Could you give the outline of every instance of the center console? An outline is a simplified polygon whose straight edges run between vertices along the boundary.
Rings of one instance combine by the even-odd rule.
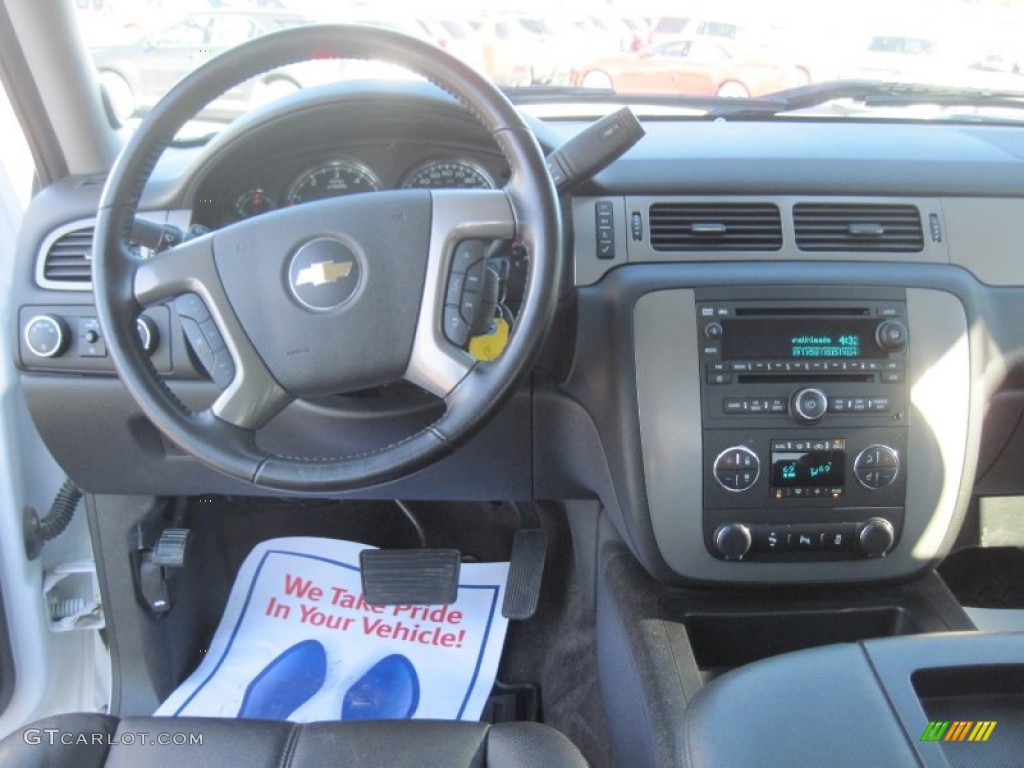
[[[965,503],[968,437],[972,398],[969,333],[964,306],[954,294],[939,290],[880,286],[747,284],[662,289],[639,296],[633,311],[633,334],[644,487],[655,541],[666,564],[679,575],[695,580],[760,583],[864,581],[908,576],[923,570],[948,550]]]
[[[704,289],[696,291],[696,331],[700,346],[703,465],[703,535],[708,550],[714,557],[737,561],[827,561],[885,556],[895,545],[903,527],[910,423],[907,390],[909,332],[904,292],[892,289],[864,290],[856,300],[829,300],[805,291],[783,300],[765,300],[760,291]]]

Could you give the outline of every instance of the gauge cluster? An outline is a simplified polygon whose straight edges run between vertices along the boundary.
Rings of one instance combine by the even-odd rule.
[[[404,94],[401,98],[355,96],[347,101],[321,101],[311,92],[309,101],[283,105],[253,114],[251,123],[235,132],[231,126],[211,141],[188,187],[182,191],[191,203],[192,224],[216,229],[276,210],[339,196],[408,189],[496,189],[504,187],[510,176],[509,165],[493,136],[459,104],[431,92],[410,102]]]
[[[281,208],[333,197],[391,189],[437,189],[441,188],[492,189],[502,186],[508,175],[500,156],[488,154],[480,157],[442,152],[423,158],[421,152],[406,151],[397,154],[408,159],[397,169],[394,156],[379,169],[353,152],[332,152],[328,150],[312,156],[306,153],[283,162],[269,163],[262,174],[259,169],[247,168],[220,196],[207,195],[201,198],[218,203],[216,210],[207,212],[206,223],[212,226],[221,226]]]

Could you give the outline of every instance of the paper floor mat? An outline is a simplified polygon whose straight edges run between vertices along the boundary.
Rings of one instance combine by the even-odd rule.
[[[508,622],[500,615],[509,563],[462,564],[457,602],[447,606],[369,606],[362,600],[358,556],[368,545],[329,539],[295,537],[270,540],[255,546],[240,569],[215,636],[199,667],[159,708],[155,715],[264,718],[305,722],[331,720],[418,718],[477,720],[493,687]]]

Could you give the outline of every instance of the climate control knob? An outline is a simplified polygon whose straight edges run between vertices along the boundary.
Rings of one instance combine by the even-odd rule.
[[[52,358],[59,357],[68,347],[70,339],[70,332],[66,322],[59,316],[51,314],[41,314],[31,318],[25,326],[24,335],[24,340],[27,347],[32,354],[42,358]]]
[[[894,320],[885,320],[877,326],[875,335],[878,345],[883,349],[889,351],[897,351],[901,349],[906,345],[908,332],[906,326],[901,322]]]
[[[790,413],[795,420],[802,423],[814,423],[821,419],[827,411],[828,405],[827,397],[822,391],[815,388],[804,388],[796,392],[792,397],[790,403]]]
[[[860,547],[868,557],[884,557],[891,549],[895,540],[894,530],[890,522],[883,518],[870,518],[861,529],[858,538]]]
[[[861,451],[857,456],[854,463],[854,474],[860,484],[871,490],[879,490],[894,483],[899,473],[900,467],[899,453],[891,447],[883,444],[873,444]]]
[[[740,560],[750,549],[752,544],[752,535],[748,526],[740,523],[722,524],[717,528],[714,535],[714,543],[719,552],[728,560]]]
[[[721,452],[716,458],[713,465],[713,473],[717,482],[726,490],[732,492],[740,492],[748,490],[756,483],[760,472],[760,460],[755,452],[744,446],[733,446]]]

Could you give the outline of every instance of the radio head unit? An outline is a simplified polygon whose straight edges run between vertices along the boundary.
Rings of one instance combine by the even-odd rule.
[[[904,380],[909,341],[903,301],[865,301],[858,302],[702,301],[698,303],[698,330],[701,340],[703,410],[705,427],[737,423],[733,419],[774,418],[773,423],[813,424],[823,420],[842,421],[848,417],[863,424],[885,424],[905,418]]]
[[[910,424],[906,386],[909,339],[905,302],[902,292],[864,288],[858,298],[815,299],[809,290],[791,301],[771,295],[759,299],[753,288],[732,299],[712,288],[697,292],[697,330],[701,345],[704,478],[704,531],[708,550],[717,557],[733,560],[830,560],[885,555],[899,538],[906,495],[906,449]]]

